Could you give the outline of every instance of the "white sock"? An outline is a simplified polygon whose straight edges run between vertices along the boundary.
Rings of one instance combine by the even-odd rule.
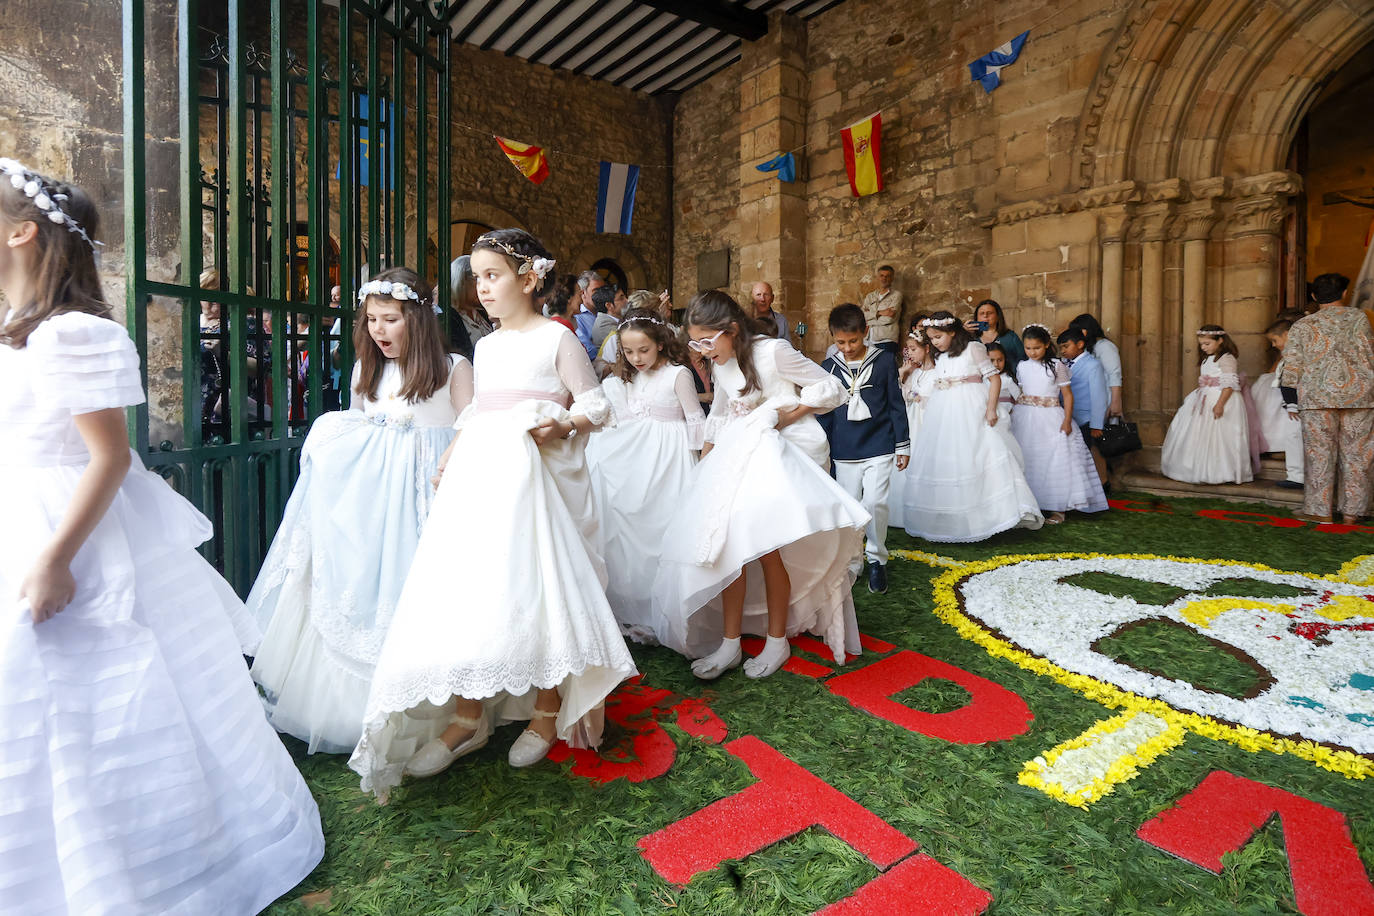
[[[693,662],[691,667],[694,674],[699,678],[707,680],[717,678],[726,671],[739,665],[742,658],[742,651],[739,637],[723,639],[721,645],[711,654]]]
[[[778,637],[768,636],[763,649],[757,656],[747,661],[744,666],[746,675],[751,678],[762,678],[773,674],[785,664],[790,655],[790,645],[786,637]]]

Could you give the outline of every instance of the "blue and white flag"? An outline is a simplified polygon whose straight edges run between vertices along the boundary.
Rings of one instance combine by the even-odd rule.
[[[969,64],[972,80],[981,83],[986,92],[990,93],[1000,85],[1000,70],[1016,61],[1029,35],[1029,29],[994,50]]]
[[[602,161],[600,167],[596,228],[598,233],[609,233],[630,234],[640,166]]]
[[[792,182],[796,180],[796,167],[793,153],[786,152],[764,163],[756,165],[756,169],[762,172],[776,171],[780,180],[786,182]]]

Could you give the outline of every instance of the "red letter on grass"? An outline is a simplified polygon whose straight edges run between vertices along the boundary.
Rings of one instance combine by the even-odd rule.
[[[1222,870],[1222,854],[1239,850],[1274,815],[1279,814],[1298,908],[1308,916],[1350,916],[1374,914],[1374,892],[1353,842],[1343,814],[1295,794],[1222,771],[1213,771],[1188,795],[1141,827],[1136,834],[1150,844],[1219,875]]]
[[[685,886],[695,875],[718,867],[723,861],[743,858],[812,826],[821,826],[865,855],[881,869],[916,851],[917,844],[885,821],[754,736],[744,736],[724,746],[743,761],[760,781],[735,795],[719,801],[638,841],[643,855],[665,880]]]
[[[991,895],[959,874],[924,854],[910,858],[859,888],[853,895],[817,911],[816,916],[889,916],[893,914],[929,914],[933,916],[975,916],[984,912],[993,899]]]
[[[1034,717],[1026,703],[1017,694],[1001,685],[939,660],[911,651],[901,651],[864,668],[832,678],[825,685],[836,695],[845,698],[856,707],[915,732],[955,743],[970,744],[1006,740],[1024,733]],[[927,678],[944,679],[957,684],[969,692],[971,700],[965,707],[945,713],[925,713],[891,699],[892,695],[914,686]]]

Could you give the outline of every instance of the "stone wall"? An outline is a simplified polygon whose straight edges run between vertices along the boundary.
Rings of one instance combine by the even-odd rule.
[[[739,206],[740,130],[738,76],[731,67],[692,89],[694,99],[710,99],[710,104],[678,106],[673,121],[674,178],[673,189],[674,224],[672,292],[675,304],[683,308],[697,288],[697,257],[703,253],[725,249],[732,249],[729,290],[739,288]]]
[[[795,194],[805,201],[801,223],[741,221],[738,250],[788,244],[799,230],[804,236],[805,277],[785,299],[819,330],[830,307],[866,293],[878,263],[892,262],[909,311],[971,304],[990,292],[1017,328],[1034,319],[1057,328],[1082,311],[1095,313],[1124,352],[1127,404],[1148,440],[1160,441],[1173,410],[1197,379],[1196,327],[1209,321],[1225,324],[1242,348],[1242,367],[1253,375],[1266,368],[1263,331],[1282,301],[1283,230],[1304,176],[1289,170],[1288,157],[1298,125],[1330,76],[1374,39],[1374,5],[1325,0],[850,0],[807,22],[804,36],[787,44],[783,15],[772,13],[769,37],[747,46],[741,63],[682,96],[678,123],[703,117],[729,96],[731,71],[742,95],[766,90],[758,78],[771,55],[783,72],[800,49],[803,111],[788,110],[786,81],[765,87],[777,99],[770,122],[741,124],[741,203],[750,206],[752,166],[790,147],[777,139],[801,123],[805,139],[798,185],[771,192],[782,201]],[[849,196],[838,130],[878,110],[882,110],[884,192],[864,199]],[[1003,85],[989,95],[969,79],[967,63],[1027,28],[1032,32],[1019,61],[1003,70]],[[743,257],[732,287],[741,295],[754,280],[788,280],[774,263]],[[711,228],[675,239],[678,262],[694,257]],[[714,185],[678,188],[679,201],[722,191]],[[823,331],[807,339],[807,350],[819,354],[826,342]]]

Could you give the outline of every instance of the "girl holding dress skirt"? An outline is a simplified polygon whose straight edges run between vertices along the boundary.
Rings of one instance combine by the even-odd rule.
[[[914,446],[923,419],[925,406],[933,390],[934,377],[933,370],[934,365],[929,342],[919,325],[922,315],[913,322],[904,347],[904,363],[899,369],[899,377],[906,408],[910,438]],[[889,493],[889,523],[891,527],[904,528],[905,510],[905,494],[909,468],[894,472]]]
[[[638,642],[657,643],[663,623],[653,616],[652,587],[665,533],[673,515],[664,506],[679,506],[702,443],[705,419],[688,364],[687,350],[673,327],[647,308],[629,310],[617,328],[618,355],[602,387],[617,417],[617,426],[591,435],[586,452],[600,523],[604,533],[608,600],[625,634]]]
[[[767,635],[762,653],[745,663],[745,675],[758,679],[774,673],[791,654],[787,636],[806,630],[822,637],[838,661],[860,651],[848,563],[859,551],[869,514],[828,476],[829,446],[824,433],[812,414],[844,404],[849,394],[838,380],[784,341],[762,336],[732,297],[714,290],[696,294],[684,320],[694,349],[712,360],[715,396],[707,422],[702,456],[669,527],[654,588],[654,612],[667,628],[659,635],[663,644],[695,660],[692,671],[702,679],[716,678],[742,662],[741,634]]]
[[[937,542],[975,542],[1016,527],[1039,529],[1044,522],[1017,458],[1003,436],[996,431],[1001,380],[982,343],[972,339],[967,329],[949,311],[937,311],[922,323],[935,351],[934,387],[908,467],[904,510],[906,531],[914,536]]]
[[[269,720],[279,730],[307,742],[309,752],[351,753],[358,741],[371,679],[431,502],[431,481],[441,455],[453,439],[453,423],[472,398],[473,368],[465,358],[446,353],[443,333],[433,310],[430,289],[412,270],[397,266],[361,286],[355,325],[351,409],[325,414],[315,422],[302,449],[301,473],[246,606],[265,631],[251,673],[266,695]]]
[[[364,715],[362,737],[349,763],[362,777],[362,787],[385,800],[404,775],[431,776],[487,743],[495,725],[528,722],[510,749],[509,763],[520,768],[540,761],[558,738],[577,748],[596,747],[602,736],[605,697],[636,670],[605,596],[606,575],[584,449],[588,433],[610,421],[612,412],[581,343],[563,326],[541,316],[537,303],[553,282],[554,261],[538,240],[520,229],[487,232],[474,243],[471,260],[481,304],[502,326],[475,346],[475,397],[458,421],[458,434],[440,463],[440,481],[375,672]]]
[[[1198,484],[1243,483],[1253,479],[1249,423],[1241,392],[1237,347],[1221,326],[1205,325],[1197,333],[1201,359],[1199,387],[1187,396],[1170,423],[1161,454],[1162,473],[1171,479]]]
[[[0,529],[0,843],[0,913],[12,916],[43,914],[254,914],[306,878],[323,856],[323,840],[317,807],[285,748],[267,723],[242,656],[255,648],[259,633],[231,588],[195,550],[212,535],[210,522],[129,451],[124,408],[143,403],[138,351],[103,299],[92,250],[98,215],[84,192],[0,158],[0,284],[11,311],[0,315],[0,460],[6,483],[5,517]]]
[[[1068,366],[1056,357],[1055,346],[1048,329],[1042,325],[1032,324],[1023,329],[1022,343],[1026,357],[1017,367],[1020,391],[1010,425],[1024,455],[1026,479],[1048,524],[1063,523],[1066,511],[1100,512],[1109,508],[1091,456],[1072,420],[1073,397]]]

